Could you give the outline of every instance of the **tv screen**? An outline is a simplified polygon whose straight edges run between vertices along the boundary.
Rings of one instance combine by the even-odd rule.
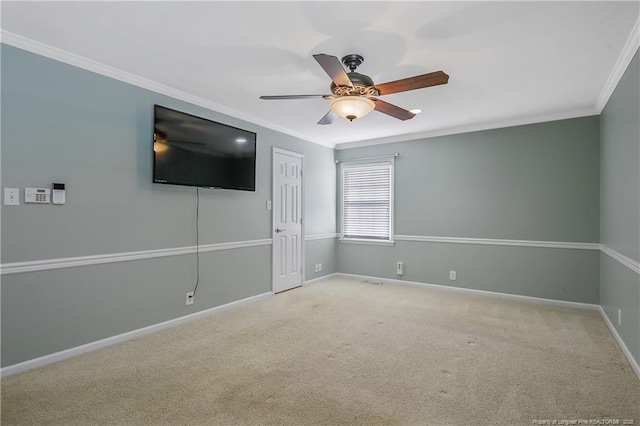
[[[154,105],[153,159],[153,182],[157,183],[250,191],[255,191],[256,133],[233,127],[157,105]]]

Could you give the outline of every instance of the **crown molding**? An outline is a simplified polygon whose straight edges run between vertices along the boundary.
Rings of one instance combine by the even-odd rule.
[[[497,120],[474,124],[430,131],[407,134],[397,135],[376,139],[348,142],[336,144],[335,149],[340,150],[392,143],[445,136],[511,127],[584,117],[597,115],[600,113],[593,108],[581,109],[539,116],[513,119]]]
[[[607,80],[596,103],[596,109],[598,114],[600,114],[606,105],[637,51],[640,46],[640,16],[636,21],[636,22]]]
[[[594,107],[574,110],[532,117],[511,118],[429,131],[396,135],[375,139],[338,143],[320,140],[271,123],[249,114],[150,80],[61,49],[0,29],[0,42],[52,59],[164,95],[219,113],[224,114],[319,145],[340,150],[391,143],[489,130],[596,115],[600,114],[640,45],[640,17],[636,22],[618,59]]]
[[[42,56],[117,80],[126,83],[189,103],[219,113],[224,114],[273,130],[290,135],[303,140],[331,148],[334,148],[335,144],[315,139],[283,127],[278,126],[246,113],[217,103],[209,100],[136,75],[102,63],[28,38],[0,29],[0,42]]]

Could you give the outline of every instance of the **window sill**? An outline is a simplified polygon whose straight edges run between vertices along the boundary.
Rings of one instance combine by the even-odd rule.
[[[359,239],[351,238],[339,238],[340,243],[354,244],[375,245],[390,246],[394,246],[394,241],[384,240]]]

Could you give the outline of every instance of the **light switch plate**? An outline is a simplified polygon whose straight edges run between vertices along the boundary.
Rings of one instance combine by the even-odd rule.
[[[4,205],[20,205],[19,196],[19,188],[5,188],[4,191]]]

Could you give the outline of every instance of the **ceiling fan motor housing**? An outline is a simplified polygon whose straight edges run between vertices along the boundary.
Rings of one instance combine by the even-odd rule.
[[[355,72],[349,72],[347,74],[353,85],[354,89],[338,86],[332,82],[331,87],[331,92],[336,95],[340,96],[345,95],[359,95],[376,96],[376,93],[366,93],[365,89],[373,86],[374,82],[369,76]],[[346,91],[347,93],[342,93]]]
[[[351,72],[354,72],[356,68],[364,62],[364,60],[363,56],[356,54],[351,54],[344,56],[342,59],[342,63],[349,68]]]
[[[372,87],[375,84],[369,76],[355,72],[356,68],[364,62],[364,58],[360,55],[356,54],[350,54],[342,57],[342,62],[350,71],[347,75],[354,87],[341,87],[332,82],[331,87],[331,92],[337,96],[355,96],[359,95],[364,96],[376,96],[378,95]],[[368,90],[367,88],[372,88]]]

